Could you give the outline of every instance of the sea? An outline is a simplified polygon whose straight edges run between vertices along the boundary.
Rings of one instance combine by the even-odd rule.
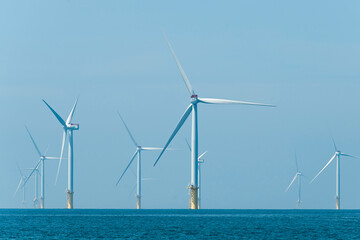
[[[104,210],[88,209],[76,209],[72,210],[62,209],[0,209],[0,239],[7,239],[360,239],[360,210],[233,210],[118,210],[108,209]]]

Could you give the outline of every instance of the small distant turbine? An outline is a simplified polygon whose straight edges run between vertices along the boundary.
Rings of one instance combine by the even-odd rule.
[[[202,189],[201,184],[201,164],[205,163],[204,162],[204,159],[202,157],[209,151],[205,151],[205,152],[201,154],[198,158],[198,181],[199,185],[198,198],[198,209],[201,209],[201,193]],[[185,140],[190,151],[191,153],[191,147],[188,141],[187,140],[186,138]]]
[[[312,183],[324,170],[336,157],[336,209],[339,210],[340,208],[340,156],[344,156],[354,158],[360,158],[360,157],[354,156],[347,154],[343,153],[339,150],[337,148],[334,139],[331,140],[333,140],[333,144],[335,149],[335,153],[332,157],[319,173],[312,179],[310,183]]]
[[[48,103],[44,100],[43,101],[55,116],[62,126],[64,130],[62,142],[62,146],[61,150],[60,159],[57,172],[55,183],[57,182],[60,170],[61,163],[62,161],[64,148],[67,136],[69,135],[68,148],[68,185],[66,193],[67,193],[67,208],[69,209],[73,209],[73,154],[73,131],[79,130],[79,124],[77,124],[71,123],[72,118],[77,105],[78,99],[79,98],[77,98],[73,107],[66,121],[63,120]]]
[[[22,204],[23,208],[25,207],[26,199],[26,183],[25,181],[27,177],[23,174],[18,164],[17,163],[17,167],[20,175],[20,180],[16,190],[14,194],[14,196],[15,196],[21,187],[23,190],[23,197]]]
[[[129,163],[120,177],[116,184],[117,186],[126,172],[137,155],[138,156],[137,163],[137,189],[136,200],[137,198],[136,207],[137,209],[141,209],[141,179],[142,181],[141,177],[141,152],[144,151],[151,151],[162,150],[162,148],[147,147],[143,147],[138,144],[137,143],[134,138],[126,124],[119,112],[118,113],[118,114],[126,129],[130,137],[136,148],[136,150],[131,159]]]
[[[302,177],[304,176],[302,172],[299,171],[297,158],[295,154],[296,170],[297,171],[294,177],[287,188],[286,188],[285,192],[287,192],[293,183],[294,183],[297,178],[298,180],[298,193],[297,208],[301,208],[301,206],[300,206],[302,201],[301,200],[301,189]]]
[[[191,145],[191,174],[190,172],[191,180],[189,188],[191,192],[190,205],[190,209],[198,209],[198,191],[199,187],[198,180],[198,111],[197,107],[199,103],[210,104],[237,104],[257,106],[275,107],[274,105],[258,103],[250,102],[238,101],[223,99],[205,98],[201,98],[196,94],[191,85],[184,71],[173,50],[171,45],[167,39],[166,40],[168,45],[171,53],[174,59],[181,74],[185,84],[190,94],[190,104],[185,111],[176,127],[169,138],[160,154],[153,165],[155,166],[163,154],[164,152],[183,125],[192,112],[192,122]]]
[[[27,182],[34,172],[34,171],[38,171],[39,165],[40,167],[40,174],[41,178],[40,183],[40,207],[42,210],[45,206],[45,160],[58,160],[61,158],[53,157],[44,156],[47,154],[42,154],[34,140],[30,132],[27,127],[25,127],[30,138],[34,146],[34,147],[40,158],[36,165],[35,166],[32,170],[33,170],[29,175],[25,182]]]

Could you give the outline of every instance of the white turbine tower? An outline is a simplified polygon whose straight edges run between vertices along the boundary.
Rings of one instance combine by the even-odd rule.
[[[16,190],[14,194],[14,196],[15,196],[20,188],[24,189],[23,190],[23,199],[22,203],[23,207],[25,207],[26,199],[26,183],[25,181],[27,177],[23,174],[18,164],[17,166],[20,176],[20,180]]]
[[[136,148],[136,150],[131,159],[129,163],[120,177],[116,184],[117,186],[120,181],[126,172],[137,155],[138,156],[137,161],[137,191],[136,200],[137,198],[136,207],[137,209],[141,209],[141,160],[141,152],[144,151],[149,151],[162,150],[162,148],[147,147],[143,147],[138,144],[137,143],[134,138],[126,124],[119,112],[118,113],[118,114],[126,129],[130,137]]]
[[[45,206],[45,161],[48,160],[57,160],[60,158],[54,157],[50,157],[44,156],[47,154],[42,154],[34,140],[30,132],[27,127],[25,127],[32,142],[40,158],[36,165],[35,166],[32,170],[33,170],[30,174],[26,181],[27,182],[34,172],[34,171],[38,170],[38,169],[40,165],[40,177],[41,175],[40,184],[40,207],[42,210]],[[37,177],[36,175],[35,178]]]
[[[333,144],[335,149],[335,153],[328,162],[318,174],[312,179],[310,183],[312,183],[324,170],[335,158],[336,160],[336,202],[336,208],[337,210],[340,209],[340,157],[343,156],[354,158],[360,158],[358,157],[343,153],[339,150],[337,148],[334,140],[332,139],[333,140]]]
[[[37,168],[29,168],[26,170],[33,170],[31,171],[35,172],[34,179],[35,177],[35,188],[34,195],[33,206],[34,208],[38,208],[39,201],[38,196],[38,178],[40,175],[40,173],[38,169],[39,168],[37,165]],[[26,179],[28,180],[30,177],[30,176]]]
[[[204,162],[204,159],[202,157],[209,151],[205,151],[205,152],[201,154],[198,158],[198,182],[199,186],[198,197],[198,209],[201,209],[201,193],[202,189],[201,184],[201,164],[205,163]],[[185,138],[185,140],[190,151],[191,153],[191,147],[187,140]]]
[[[69,209],[73,209],[73,154],[73,131],[79,130],[79,124],[75,124],[71,123],[72,118],[78,101],[78,98],[77,98],[73,107],[66,121],[65,121],[57,114],[53,108],[52,109],[48,103],[44,100],[43,101],[48,107],[52,112],[63,127],[64,131],[63,135],[61,152],[60,157],[55,183],[56,183],[58,178],[61,164],[63,155],[63,152],[67,136],[69,136],[68,155],[68,177],[67,198],[67,208]]]
[[[207,98],[199,98],[193,89],[173,50],[171,45],[167,39],[166,40],[171,52],[175,60],[183,79],[190,94],[190,100],[191,104],[188,106],[175,129],[158,157],[153,165],[155,166],[170,143],[182,126],[192,111],[192,122],[191,145],[191,178],[190,189],[191,193],[190,208],[193,209],[198,209],[198,187],[199,189],[198,180],[198,128],[197,107],[198,103],[213,104],[238,104],[259,106],[263,106],[274,107],[273,105],[258,103],[239,101],[221,99]]]
[[[294,183],[297,178],[298,180],[298,193],[297,208],[301,208],[301,206],[300,206],[302,201],[301,200],[301,189],[302,177],[304,176],[302,172],[299,171],[297,158],[295,154],[296,170],[297,171],[294,177],[287,188],[286,188],[285,192],[287,192],[293,183]]]

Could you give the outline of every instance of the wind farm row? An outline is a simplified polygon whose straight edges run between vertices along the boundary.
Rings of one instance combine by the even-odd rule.
[[[141,210],[142,192],[142,161],[143,153],[149,151],[158,151],[159,155],[154,162],[153,166],[156,167],[167,151],[176,151],[176,148],[168,148],[191,114],[191,139],[190,143],[185,140],[190,152],[190,182],[187,187],[190,193],[189,206],[190,209],[201,209],[201,194],[202,186],[201,173],[205,155],[207,151],[203,152],[199,152],[198,124],[198,108],[201,104],[218,105],[246,105],[258,107],[276,107],[275,105],[262,103],[235,100],[199,97],[197,93],[193,88],[174,51],[172,46],[165,36],[171,54],[174,59],[190,97],[190,102],[172,132],[163,146],[144,146],[139,144],[125,121],[122,113],[118,112],[119,119],[122,123],[131,141],[135,147],[135,151],[128,162],[124,170],[120,172],[118,179],[116,183],[117,187],[132,165],[136,162],[136,208]],[[19,166],[19,172],[21,176],[20,181],[16,190],[15,195],[21,188],[23,191],[23,201],[25,201],[25,188],[29,180],[34,176],[35,188],[34,207],[45,208],[45,175],[49,175],[46,171],[45,166],[45,162],[52,161],[58,161],[58,166],[55,181],[56,183],[59,177],[62,161],[66,158],[68,167],[67,174],[67,200],[66,205],[68,209],[74,209],[74,131],[79,131],[79,124],[72,123],[72,119],[78,102],[77,98],[66,120],[59,115],[44,99],[43,102],[55,117],[63,129],[62,146],[61,145],[60,157],[47,157],[47,151],[41,152],[27,126],[26,130],[33,145],[39,157],[38,162],[30,170],[30,174],[25,176]],[[321,170],[311,181],[312,182],[336,159],[336,209],[340,209],[340,157],[346,157],[359,158],[355,156],[343,153],[338,149],[333,139],[335,149],[335,153],[325,166]],[[297,160],[295,157],[296,167],[296,173],[285,191],[289,190],[296,180],[298,181],[298,193],[297,208],[301,207],[301,199],[302,177],[306,177],[299,169]],[[68,143],[68,156],[64,159],[64,152],[66,143]],[[40,179],[40,197],[38,197],[38,179]],[[210,153],[212,149],[208,149]]]

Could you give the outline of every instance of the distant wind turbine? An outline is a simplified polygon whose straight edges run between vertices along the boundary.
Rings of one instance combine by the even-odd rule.
[[[302,201],[301,200],[301,189],[302,177],[304,176],[302,172],[299,171],[297,157],[295,154],[296,169],[296,173],[294,177],[287,188],[286,188],[285,192],[287,192],[290,188],[293,183],[294,183],[297,178],[298,180],[298,193],[297,208],[301,208],[301,206],[300,206]]]
[[[141,209],[141,179],[142,181],[141,177],[141,152],[144,151],[151,151],[162,150],[162,148],[148,147],[143,147],[138,144],[137,143],[134,138],[122,117],[118,111],[118,114],[120,118],[123,123],[125,128],[129,135],[136,148],[136,150],[131,159],[129,163],[120,177],[117,182],[116,185],[118,185],[120,181],[126,172],[137,155],[138,156],[137,161],[137,189],[136,200],[137,198],[136,207],[137,209]]]
[[[198,209],[198,191],[199,187],[198,182],[198,128],[197,107],[198,103],[213,104],[240,104],[247,105],[260,106],[275,107],[273,105],[258,103],[239,101],[221,99],[207,98],[199,98],[193,89],[190,83],[173,50],[171,45],[165,36],[167,43],[172,54],[186,86],[189,92],[190,96],[190,100],[191,104],[187,108],[181,118],[175,129],[166,143],[163,149],[153,165],[155,166],[163,154],[166,149],[182,126],[192,111],[192,122],[191,145],[191,178],[190,187],[191,194],[190,205],[190,209]]]
[[[63,152],[67,136],[69,136],[68,155],[68,177],[67,198],[67,208],[69,209],[73,209],[73,154],[73,131],[79,130],[79,124],[77,124],[71,123],[72,118],[77,105],[78,99],[79,98],[77,98],[73,107],[66,121],[64,121],[56,111],[44,100],[43,101],[48,107],[55,116],[62,126],[64,130],[62,142],[62,146],[61,150],[60,159],[57,172],[55,183],[57,182],[60,170],[61,162],[62,162]]]
[[[17,167],[20,175],[20,180],[16,190],[14,194],[14,196],[15,196],[21,187],[23,190],[23,199],[22,203],[23,207],[25,207],[26,199],[26,183],[25,181],[27,177],[23,174],[18,164],[17,163]]]
[[[323,172],[326,167],[328,167],[331,162],[336,158],[336,208],[337,210],[340,209],[340,156],[344,156],[354,158],[360,158],[358,157],[343,153],[339,150],[337,148],[334,139],[331,140],[333,140],[333,144],[335,149],[335,153],[328,162],[318,174],[312,179],[310,183],[311,183]]]
[[[30,138],[34,146],[34,147],[40,158],[36,165],[35,166],[32,170],[33,170],[29,175],[25,182],[27,182],[34,172],[38,170],[40,164],[40,174],[41,178],[40,183],[40,207],[42,210],[45,206],[45,160],[57,160],[61,158],[53,157],[49,157],[45,156],[46,154],[47,153],[42,154],[37,145],[35,141],[27,127],[25,125],[25,127]]]

